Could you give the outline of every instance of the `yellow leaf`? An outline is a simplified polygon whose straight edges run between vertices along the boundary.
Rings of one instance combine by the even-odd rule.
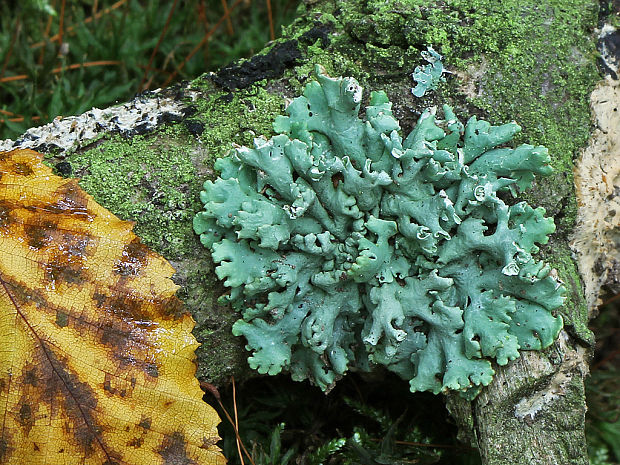
[[[0,464],[91,465],[220,465],[226,463],[216,445],[219,417],[204,401],[195,373],[194,350],[198,345],[191,333],[194,323],[175,296],[177,286],[169,279],[174,271],[165,259],[147,249],[132,232],[132,224],[119,220],[79,188],[77,181],[60,178],[41,162],[43,156],[27,149],[0,153],[0,406],[2,426],[0,438]]]

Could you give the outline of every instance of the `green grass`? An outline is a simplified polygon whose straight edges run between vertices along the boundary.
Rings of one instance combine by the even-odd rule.
[[[178,2],[170,15],[175,0],[98,0],[65,0],[63,9],[63,0],[0,1],[0,139],[17,137],[29,127],[51,121],[55,116],[79,114],[93,107],[104,107],[127,100],[141,90],[156,88],[186,79],[194,78],[207,71],[215,70],[233,60],[250,56],[261,49],[271,38],[266,0],[228,1],[230,9],[230,22],[226,18],[221,0],[190,0]],[[271,7],[275,36],[293,17],[299,0],[271,0]],[[198,51],[190,55],[208,33],[210,38]]]

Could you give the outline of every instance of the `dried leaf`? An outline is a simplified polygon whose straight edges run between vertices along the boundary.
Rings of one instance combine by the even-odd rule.
[[[191,333],[194,323],[175,296],[177,286],[169,279],[174,270],[164,259],[146,248],[132,232],[132,224],[118,219],[81,190],[76,181],[58,178],[41,162],[42,156],[26,149],[0,153],[0,406],[2,425],[0,440],[0,464],[170,465],[221,464],[225,462],[216,445],[218,416],[204,401],[195,374],[194,351],[198,344]]]

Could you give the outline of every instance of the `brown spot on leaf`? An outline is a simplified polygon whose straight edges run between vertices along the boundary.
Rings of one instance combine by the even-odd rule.
[[[200,447],[202,449],[209,449],[216,445],[219,439],[219,437],[208,437],[203,436],[202,441],[202,443]]]
[[[156,379],[159,375],[159,373],[157,365],[153,363],[148,363],[145,365],[145,369],[144,371],[150,376]]]
[[[147,430],[151,428],[151,423],[152,421],[150,417],[144,417],[144,415],[138,425],[139,426],[142,428],[147,429]]]
[[[52,231],[56,230],[56,224],[55,223],[47,221],[40,225],[36,224],[37,225],[25,224],[24,227],[24,231],[26,235],[28,244],[32,249],[38,250],[47,246],[53,239]]]
[[[132,439],[127,443],[128,446],[136,448],[140,448],[144,442],[144,438],[140,437],[141,438],[136,437]]]
[[[62,283],[78,285],[83,283],[88,279],[88,275],[82,259],[78,257],[64,253],[58,254],[49,262],[45,265],[45,273],[46,279],[54,285]]]
[[[38,308],[45,309],[49,309],[53,308],[46,299],[43,292],[38,289],[32,289],[19,282],[14,281],[10,282],[5,281],[4,284],[10,291],[13,298],[20,307],[22,307],[34,303]]]
[[[92,216],[88,211],[88,199],[84,193],[79,187],[76,180],[72,179],[60,186],[53,194],[57,201],[53,203],[43,206],[43,210],[55,214],[61,214],[70,215],[77,220],[92,220]]]
[[[7,457],[11,453],[13,448],[10,445],[10,441],[5,437],[9,435],[8,434],[5,430],[2,437],[0,437],[0,463],[4,463],[4,459],[6,455]]]
[[[144,326],[131,320],[118,322],[111,319],[103,322],[97,333],[101,344],[111,349],[113,354],[116,359],[122,360],[123,354],[133,351],[137,351],[148,352],[153,345],[149,340],[145,331],[140,329],[145,329]],[[150,322],[146,322],[146,328],[154,325]]]
[[[140,271],[147,263],[148,252],[148,248],[137,239],[134,239],[133,241],[125,246],[122,253],[122,258],[116,262],[114,271],[121,276],[134,276],[138,275]]]
[[[39,378],[34,368],[30,369],[28,369],[24,374],[23,381],[25,384],[30,385],[36,387],[38,384]]]
[[[140,359],[128,354],[129,350],[125,350],[120,353],[116,354],[116,358],[123,368],[123,369],[127,369],[130,367],[141,371],[144,373],[155,383],[159,375],[159,370],[156,364],[151,362]]]
[[[21,406],[18,415],[18,421],[25,430],[27,436],[31,429],[34,424],[34,417],[32,409],[30,403],[24,402]]]
[[[190,459],[187,455],[184,444],[185,440],[183,434],[179,432],[175,432],[171,435],[166,435],[158,452],[164,461],[163,465],[196,465],[196,462]]]
[[[123,332],[109,325],[105,325],[99,328],[100,338],[100,342],[104,345],[108,346],[114,349],[120,349],[124,344],[126,338]]]
[[[0,201],[0,228],[6,228],[10,223],[10,216],[12,209],[10,205],[6,202]]]
[[[87,258],[87,249],[89,245],[91,245],[94,240],[89,234],[79,233],[64,233],[62,239],[63,247],[63,251],[68,255],[81,258]]]
[[[116,390],[111,387],[110,378],[111,380],[111,375],[107,373],[105,375],[105,379],[103,384],[103,388],[104,390],[112,395],[114,394],[115,391]]]
[[[66,327],[68,324],[68,314],[58,310],[56,313],[56,324],[60,327]]]
[[[106,295],[98,292],[94,292],[93,295],[93,301],[95,301],[96,305],[97,308],[101,308],[107,297]]]
[[[145,320],[150,320],[149,316],[144,310],[142,301],[137,299],[130,295],[124,295],[116,295],[106,298],[100,307],[103,310],[114,316],[125,319],[138,320],[142,321]]]
[[[23,384],[32,386],[28,393],[31,406],[36,405],[47,404],[51,412],[56,415],[61,415],[65,420],[65,429],[68,437],[83,450],[85,456],[90,456],[98,446],[109,452],[99,437],[101,431],[94,414],[97,403],[96,397],[91,387],[81,381],[71,370],[64,359],[56,355],[52,347],[42,340],[35,356],[35,360],[41,360],[47,363],[37,363],[36,369],[27,369],[23,375]],[[26,411],[20,410],[20,414],[26,415]]]
[[[28,164],[19,162],[14,164],[13,171],[17,174],[23,176],[31,176],[34,172],[32,169]]]
[[[104,391],[110,396],[118,396],[122,398],[130,394],[132,389],[128,390],[127,387],[127,381],[120,379],[114,377],[108,373],[106,373],[103,385]]]

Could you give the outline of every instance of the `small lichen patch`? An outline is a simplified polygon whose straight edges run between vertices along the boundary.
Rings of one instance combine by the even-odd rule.
[[[444,71],[443,64],[441,60],[442,58],[430,45],[427,51],[423,51],[421,56],[429,63],[426,65],[416,67],[412,76],[413,80],[416,82],[416,86],[412,90],[413,95],[417,97],[423,97],[427,91],[436,89],[438,85],[442,80],[445,81],[445,79],[442,75]]]
[[[143,134],[153,131],[164,121],[168,122],[181,120],[187,107],[187,103],[174,97],[174,93],[158,89],[140,95],[128,102],[104,109],[93,108],[78,116],[58,117],[48,124],[31,128],[24,133],[17,141],[7,140],[0,141],[0,150],[9,150],[14,147],[38,149],[46,152],[51,150],[59,159],[71,153],[94,142],[102,137],[113,133],[125,136],[132,136],[136,134]],[[187,97],[191,99],[197,97],[189,90]]]
[[[253,148],[237,146],[232,156],[215,162],[221,178],[206,182],[200,197],[206,208],[194,218],[194,228],[218,265],[215,272],[232,291],[223,298],[243,310],[243,320],[236,321],[232,332],[247,337],[251,367],[273,375],[287,368],[297,380],[309,378],[326,390],[351,366],[367,370],[370,364],[382,364],[409,380],[412,391],[460,391],[470,399],[492,380],[491,359],[502,365],[519,357],[519,349],[537,350],[551,345],[562,326],[562,319],[551,314],[563,303],[564,288],[552,274],[550,268],[532,257],[556,227],[541,207],[534,209],[522,201],[509,206],[503,199],[529,187],[535,176],[551,174],[547,149],[524,144],[512,149],[504,145],[521,129],[515,122],[496,127],[472,117],[463,125],[450,107],[444,106],[444,120],[438,119],[433,110],[424,112],[413,131],[404,139],[385,92],[373,92],[363,120],[358,117],[364,91],[353,78],[332,79],[317,69],[318,76],[275,122],[276,137],[255,139]]]
[[[620,62],[620,52],[618,49],[618,45],[620,41],[620,33],[617,28],[609,24],[605,24],[601,29],[598,40],[598,48],[600,52],[602,64],[604,68],[614,79],[618,79],[618,73]]]

